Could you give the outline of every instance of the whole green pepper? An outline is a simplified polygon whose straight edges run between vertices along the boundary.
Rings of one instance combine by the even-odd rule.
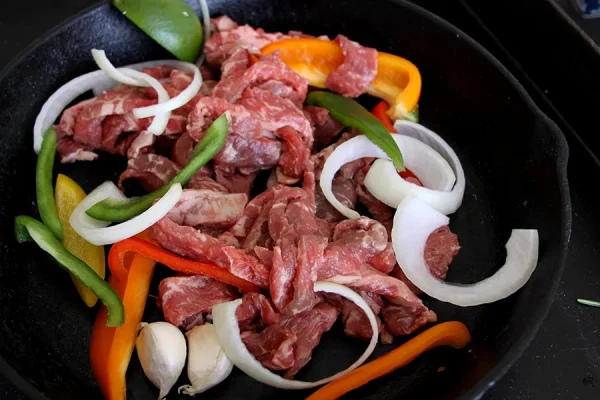
[[[43,250],[51,255],[63,268],[69,272],[90,289],[102,302],[106,306],[108,311],[107,326],[114,327],[124,324],[124,308],[120,298],[113,288],[85,263],[65,249],[53,234],[50,229],[39,221],[28,216],[22,215],[15,218],[14,229],[17,241],[21,243],[32,240]]]
[[[60,241],[64,239],[62,224],[58,216],[55,200],[53,185],[53,170],[57,141],[57,135],[54,128],[49,128],[44,137],[38,157],[36,167],[36,196],[39,213],[43,222]]]
[[[223,114],[213,122],[206,132],[203,138],[196,146],[193,151],[191,160],[174,178],[159,189],[142,197],[123,200],[107,199],[94,205],[86,211],[89,216],[98,220],[114,222],[120,222],[128,220],[140,214],[150,208],[153,202],[164,195],[174,183],[179,183],[183,185],[189,181],[193,175],[209,161],[219,152],[226,140],[228,131],[228,122],[225,114]]]
[[[307,95],[306,101],[308,104],[322,107],[327,109],[333,118],[342,124],[349,127],[355,128],[363,132],[368,139],[383,150],[389,157],[398,171],[405,171],[404,162],[402,154],[397,144],[391,135],[382,123],[370,112],[354,100],[334,93],[323,91],[313,91]]]

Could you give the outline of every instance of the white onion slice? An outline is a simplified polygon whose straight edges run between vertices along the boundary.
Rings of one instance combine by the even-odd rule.
[[[181,185],[179,183],[172,185],[165,195],[147,210],[141,214],[125,222],[112,226],[108,226],[109,222],[101,221],[89,217],[85,212],[92,206],[108,198],[113,198],[122,200],[126,198],[111,181],[107,181],[95,189],[74,209],[69,221],[73,229],[85,240],[95,245],[102,245],[111,244],[132,237],[148,228],[165,216],[175,205],[179,200],[183,192]]]
[[[406,166],[412,170],[426,186],[431,187],[439,191],[447,191],[454,185],[455,175],[447,161],[432,148],[418,140],[406,135],[392,134],[402,153]],[[359,218],[360,214],[340,203],[332,192],[332,181],[338,170],[346,163],[365,157],[373,157],[383,159],[375,162],[389,162],[389,158],[378,146],[373,143],[364,135],[359,135],[339,145],[326,160],[320,178],[320,185],[324,195],[331,204],[341,213],[348,218],[353,219]],[[393,177],[389,176],[381,177],[386,180],[386,190],[396,192],[400,190],[404,193],[424,188],[401,179],[392,164]],[[385,202],[383,198],[379,198],[379,189],[385,185],[376,186],[374,192],[368,185],[365,177],[365,185],[374,196]],[[398,187],[389,187],[393,184]],[[375,163],[371,168],[375,168]]]
[[[282,389],[305,389],[315,387],[327,383],[348,373],[363,364],[372,353],[377,343],[378,329],[376,318],[373,312],[363,298],[351,289],[345,286],[328,282],[315,282],[314,287],[315,292],[326,292],[338,294],[353,302],[365,312],[369,320],[372,329],[373,335],[366,350],[358,360],[345,370],[327,378],[314,382],[297,381],[285,379],[267,369],[249,352],[241,339],[236,314],[236,309],[242,303],[241,299],[215,305],[212,310],[213,322],[218,339],[224,352],[234,365],[253,378],[267,385]]]
[[[432,148],[439,156],[443,157],[456,175],[456,186],[453,181],[451,187],[433,186],[427,182],[427,170],[434,175],[436,166],[429,165],[425,162],[417,162],[418,170],[406,162],[423,183],[425,187],[420,187],[405,181],[398,176],[392,163],[386,160],[379,160],[375,161],[365,178],[364,184],[371,194],[381,201],[391,207],[396,208],[404,198],[410,195],[417,197],[439,211],[447,215],[455,212],[460,206],[463,200],[466,182],[462,166],[455,152],[440,136],[419,124],[404,120],[395,122],[395,128],[402,136],[406,135],[417,139]]]
[[[159,81],[155,78],[147,74],[127,68],[116,69],[106,56],[104,50],[92,49],[92,55],[99,68],[105,72],[109,76],[118,82],[129,85],[138,86],[150,86],[157,92],[158,98],[158,104],[165,104],[170,98],[169,94]],[[166,128],[171,115],[170,111],[165,111],[155,116],[147,130],[158,136],[163,134]]]
[[[211,34],[210,13],[206,0],[199,0],[199,3],[202,15],[204,28],[204,41],[203,45],[202,54],[196,62],[196,66],[200,67],[204,61],[205,57],[204,46],[209,39]]]
[[[115,86],[115,80],[111,79],[103,70],[98,70],[77,77],[62,86],[47,99],[36,118],[34,129],[34,152],[39,153],[44,134],[55,122],[66,107],[75,99],[88,91],[92,90],[96,96],[109,89]],[[171,60],[156,60],[130,65],[126,67],[140,71],[144,68],[162,65],[168,65],[174,68],[183,70],[187,64],[183,62]]]
[[[530,278],[537,265],[539,239],[537,230],[529,229],[514,229],[506,245],[506,263],[492,276],[477,283],[465,285],[449,283],[435,278],[430,272],[424,258],[425,245],[430,234],[437,229],[448,224],[449,218],[431,207],[421,200],[411,196],[402,201],[395,214],[392,232],[392,244],[398,263],[406,276],[412,283],[428,295],[442,301],[465,307],[494,302],[507,297],[519,290]]]
[[[158,104],[137,108],[133,110],[133,115],[139,119],[153,116],[157,116],[163,113],[172,111],[188,103],[192,98],[198,94],[202,85],[202,77],[198,68],[193,64],[185,63],[185,69],[183,69],[193,73],[193,78],[191,83],[182,91],[178,95],[163,103],[159,101]]]

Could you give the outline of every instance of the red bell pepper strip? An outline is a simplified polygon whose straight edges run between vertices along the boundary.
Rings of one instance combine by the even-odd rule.
[[[135,345],[138,324],[142,321],[145,306],[156,261],[137,255],[126,259],[128,273],[124,279],[118,279],[114,276],[110,276],[108,282],[119,295],[123,303],[125,314],[125,320],[123,325],[113,328],[106,326],[107,310],[103,304],[99,310],[92,330],[90,344],[90,362],[92,371],[99,387],[107,400],[126,400],[126,373]],[[140,236],[148,237],[144,231]]]
[[[392,124],[391,120],[387,114],[390,107],[385,101],[380,101],[377,105],[372,111],[372,114],[379,119],[389,132],[394,133],[395,130]]]
[[[136,238],[131,238],[115,243],[111,248],[109,255],[109,266],[113,275],[118,279],[126,279],[128,272],[124,260],[127,253],[132,252],[151,259],[167,266],[176,271],[191,274],[197,274],[211,277],[224,283],[238,287],[244,293],[260,291],[259,287],[249,282],[234,275],[225,269],[213,264],[190,260],[179,256],[168,251],[158,246]]]
[[[389,132],[394,133],[396,132],[389,117],[387,113],[390,107],[385,101],[381,101],[372,110],[372,114],[379,119]],[[411,171],[410,171],[406,166],[404,171],[400,171],[399,174],[402,178],[411,182],[419,186],[424,186],[418,177]]]

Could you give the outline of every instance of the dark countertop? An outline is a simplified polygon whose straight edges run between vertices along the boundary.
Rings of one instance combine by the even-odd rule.
[[[576,304],[577,297],[600,299],[600,245],[597,240],[600,228],[594,221],[600,221],[600,211],[588,183],[596,181],[600,170],[599,160],[593,155],[599,151],[597,135],[597,108],[600,104],[600,51],[592,46],[592,39],[582,36],[579,25],[600,42],[600,19],[583,20],[573,11],[570,0],[507,0],[490,2],[485,0],[417,0],[424,6],[459,27],[486,47],[515,74],[537,103],[564,131],[570,146],[569,177],[573,211],[573,228],[570,248],[564,275],[551,311],[537,336],[521,358],[502,380],[485,396],[485,400],[520,399],[600,399],[600,310]],[[19,0],[4,8],[0,17],[0,68],[32,41],[68,17],[93,4],[96,0],[63,0],[48,7],[46,0]],[[0,399],[25,399],[4,377],[0,376]],[[568,15],[572,17],[577,22],[567,22]]]

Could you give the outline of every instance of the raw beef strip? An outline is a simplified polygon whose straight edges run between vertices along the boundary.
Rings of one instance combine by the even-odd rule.
[[[81,112],[77,117],[78,120],[90,120],[116,114],[124,114],[132,111],[136,108],[157,104],[156,94],[152,89],[152,93],[146,88],[137,87],[125,85],[119,85],[113,89],[108,90],[93,99]],[[75,135],[78,133],[75,131]]]
[[[180,225],[193,226],[201,225],[206,226],[227,228],[234,224],[241,215],[248,200],[247,194],[243,194],[215,192],[210,190],[185,190],[176,205],[169,211],[168,216],[171,220]]]
[[[203,313],[211,312],[212,306],[235,299],[239,297],[238,291],[233,287],[209,277],[196,275],[194,276],[181,276],[171,277],[163,279],[159,285],[158,302],[159,300],[166,321],[185,330],[193,328],[195,322],[203,321],[196,318]]]
[[[231,245],[230,237],[225,236],[220,240],[199,231],[191,227],[178,225],[166,216],[160,220],[151,227],[151,236],[160,246],[183,256],[201,261],[214,263],[230,271],[232,274],[256,284],[261,287],[268,287],[269,271],[267,267],[254,256],[241,249],[236,248]]]
[[[330,90],[348,97],[357,97],[365,92],[377,74],[377,50],[372,48],[365,47],[355,42],[351,41],[346,37],[342,35],[338,35],[335,40],[341,47],[345,57],[343,63],[334,71],[329,74],[326,81],[326,85]]]
[[[332,191],[336,198],[343,204],[351,209],[355,208],[357,198],[353,182],[342,177],[336,177],[332,182]],[[344,220],[345,218],[325,197],[319,184],[316,188],[315,198],[317,210],[316,212],[316,216],[329,222],[338,222]]]
[[[206,175],[199,175],[197,172],[190,180],[188,183],[189,188],[193,189],[202,190],[207,190],[215,192],[225,193],[229,193],[228,189],[224,186],[218,183],[208,176]],[[204,172],[210,175],[212,174],[212,169],[208,168],[203,168],[198,172]]]
[[[57,151],[61,163],[71,163],[77,161],[91,161],[96,159],[98,155],[92,151],[94,149],[90,146],[87,146],[72,139],[72,137],[66,136],[58,138],[57,145]]]
[[[457,255],[460,248],[458,241],[457,235],[451,232],[449,226],[444,226],[431,233],[427,240],[424,252],[424,257],[427,264],[432,275],[439,279],[444,280],[448,272],[449,266],[452,261],[453,257]],[[392,271],[391,275],[403,281],[415,294],[419,295],[423,292],[418,288],[406,277],[401,268],[396,268]]]
[[[255,29],[247,25],[243,25],[222,31],[218,31],[212,35],[207,41],[204,49],[206,56],[207,63],[212,66],[219,66],[232,54],[237,50],[241,48],[248,49],[257,55],[260,49],[271,42],[279,40],[285,36],[280,33],[266,33],[261,29]]]
[[[226,169],[222,169],[217,167],[215,169],[216,181],[224,187],[231,193],[241,193],[245,194],[249,196],[253,183],[257,175],[256,171],[248,174],[244,174],[240,172],[231,172]]]
[[[221,66],[221,80],[225,80],[232,76],[237,74],[246,71],[253,61],[252,58],[252,54],[246,49],[240,48],[233,53],[230,57],[225,60]]]
[[[295,93],[291,98],[294,104],[302,103],[306,98],[308,87],[308,80],[295,73],[276,55],[262,56],[257,62],[251,65],[244,71],[239,71],[221,80],[213,90],[213,94],[234,103],[241,97],[245,89],[260,85],[273,80],[283,83],[291,87]]]
[[[344,126],[331,117],[327,109],[319,107],[307,105],[304,109],[305,114],[308,118],[314,127],[314,147],[319,150],[329,145],[333,139],[343,130]]]
[[[372,337],[372,329],[368,318],[364,312],[355,303],[344,298],[338,295],[328,293],[323,295],[326,301],[336,307],[342,314],[342,320],[344,324],[344,332],[347,336],[356,338],[369,339]],[[366,300],[376,317],[378,328],[378,332],[382,332],[382,324],[378,315],[384,305],[381,296],[367,292],[359,291],[359,294]]]
[[[384,250],[373,257],[369,262],[372,267],[383,273],[388,274],[393,270],[396,263],[396,259],[394,251],[391,242],[389,242]]]
[[[131,112],[120,115],[112,115],[106,116],[102,122],[102,138],[101,149],[107,152],[114,154],[125,155],[130,147],[136,136],[135,134],[126,135],[126,133],[137,132],[147,129],[150,123],[150,118],[140,119],[136,119]]]
[[[297,341],[297,336],[292,332],[277,325],[272,325],[267,327],[259,333],[247,331],[241,334],[241,338],[249,352],[260,362],[267,368],[274,370],[285,370],[291,368],[294,364],[295,360],[294,355],[294,346]]]
[[[314,349],[320,341],[322,334],[331,329],[337,318],[338,312],[336,308],[329,304],[325,303],[320,303],[311,310],[297,315],[293,317],[282,320],[280,327],[289,331],[295,334],[297,338],[296,344],[294,346],[294,365],[285,372],[285,378],[290,379],[303,367],[310,361]]]
[[[272,79],[263,83],[257,84],[254,87],[255,89],[264,90],[269,92],[279,97],[289,99],[297,108],[302,108],[302,103],[304,100],[301,93],[296,92],[294,88],[278,80]]]
[[[333,236],[333,242],[329,244],[324,253],[322,261],[318,271],[318,280],[325,280],[338,283],[361,290],[384,296],[391,302],[404,309],[406,314],[403,318],[406,334],[417,329],[426,323],[436,319],[435,313],[427,309],[419,298],[411,292],[405,284],[399,280],[378,271],[368,264],[376,255],[388,249],[387,234],[384,227],[377,222],[364,217],[354,220],[345,220],[336,225]],[[390,332],[395,333],[399,330],[391,327]],[[411,317],[409,322],[407,316]]]
[[[198,102],[190,115],[187,130],[191,138],[197,141],[201,139],[205,131],[215,119],[219,117],[222,113],[226,113],[229,124],[229,132],[226,142],[223,147],[213,159],[216,164],[222,164],[227,167],[252,168],[270,168],[277,164],[281,153],[281,143],[273,137],[263,136],[262,130],[257,122],[250,114],[246,108],[240,105],[233,105],[225,100],[214,97],[204,97]]]
[[[287,126],[292,128],[300,133],[304,142],[309,149],[312,148],[313,140],[313,134],[311,124],[302,111],[293,102],[288,99],[280,97],[269,91],[255,88],[255,89],[248,88],[244,91],[241,100],[238,102],[245,107],[264,130],[271,132],[275,132],[279,129]]]
[[[236,316],[241,331],[248,330],[248,326],[256,321],[260,317],[261,320],[268,325],[278,324],[281,316],[275,311],[269,299],[263,295],[258,293],[248,293],[243,296],[242,302],[236,311]]]
[[[306,145],[298,131],[288,126],[277,129],[276,135],[283,140],[282,154],[279,160],[276,172],[278,180],[281,183],[290,185],[298,182],[303,175],[305,165],[310,156],[310,150]]]
[[[127,168],[119,178],[119,187],[123,189],[123,182],[127,179],[133,178],[138,179],[144,189],[151,192],[160,188],[174,177],[180,170],[178,166],[172,161],[165,157],[154,154],[143,154],[135,158],[129,160]]]
[[[267,208],[266,218],[268,218],[268,212],[272,204],[275,195],[278,191],[283,189],[283,186],[279,186],[270,189],[258,195],[249,202],[245,208],[243,213],[234,226],[230,229],[230,233],[234,236],[241,239],[246,238],[264,209]]]
[[[169,78],[172,71],[173,71],[173,67],[166,65],[159,65],[155,67],[148,67],[143,69],[143,73],[147,74],[158,80],[161,80]]]

